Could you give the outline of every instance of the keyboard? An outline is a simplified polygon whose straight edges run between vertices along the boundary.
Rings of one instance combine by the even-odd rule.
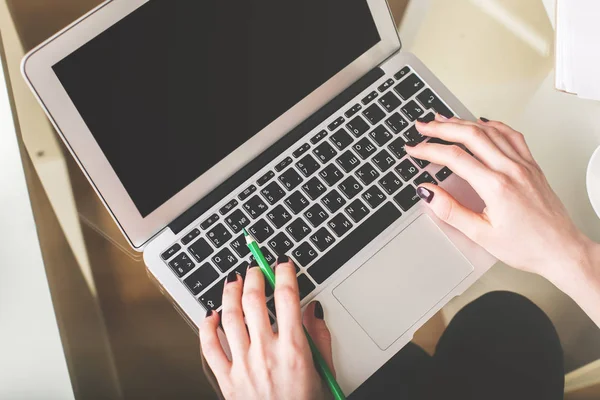
[[[265,172],[239,192],[222,201],[221,207],[197,226],[190,227],[185,235],[160,256],[205,309],[220,312],[226,275],[235,269],[243,278],[252,259],[242,232],[245,227],[258,242],[267,260],[273,265],[279,255],[288,255],[296,263],[301,300],[306,300],[352,257],[419,202],[415,187],[426,182],[437,184],[453,174],[448,168],[441,168],[432,177],[428,162],[409,157],[405,150],[406,143],[428,140],[419,133],[414,125],[417,118],[434,119],[435,112],[451,118],[454,114],[448,107],[410,67],[406,66],[392,76],[383,77],[368,90],[368,95],[334,114],[319,130],[312,132],[289,149],[289,155],[282,156]],[[276,319],[273,292],[267,284],[266,292],[267,302],[272,324]]]

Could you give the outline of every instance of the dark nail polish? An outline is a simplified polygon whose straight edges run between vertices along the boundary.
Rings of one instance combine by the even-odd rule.
[[[206,318],[208,318],[212,317],[213,313],[213,310],[208,310],[206,314]]]
[[[423,187],[419,187],[417,190],[417,195],[423,200],[428,203],[431,203],[434,197],[434,193],[431,191]]]
[[[286,255],[280,255],[277,260],[277,264],[289,263],[288,262],[290,261],[288,256]]]
[[[227,283],[229,283],[236,282],[238,277],[237,273],[234,271],[231,271],[227,277]]]
[[[484,122],[485,123],[489,122],[490,120],[484,117],[480,117],[480,120]]]
[[[251,269],[259,266],[256,260],[252,260],[252,262],[251,262],[249,267],[247,268],[250,269]]]
[[[417,119],[417,121],[424,124],[428,124],[430,121],[430,120],[424,117],[421,117]]]
[[[324,318],[324,311],[322,306],[320,302],[318,301],[315,303],[314,314],[317,319],[323,320]]]
[[[407,145],[405,146],[412,147],[410,148],[415,147],[420,143],[414,141],[409,141],[405,144]]]

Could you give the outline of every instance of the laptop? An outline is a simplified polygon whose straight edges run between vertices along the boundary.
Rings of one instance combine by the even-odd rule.
[[[414,125],[417,118],[434,118],[435,113],[469,119],[474,117],[413,54],[404,52],[386,0],[310,0],[287,2],[152,0],[109,0],[29,53],[22,63],[22,73],[55,127],[133,249],[143,252],[146,268],[180,313],[195,329],[210,309],[220,312],[224,279],[233,269],[244,275],[251,259],[241,232],[245,228],[257,239],[270,263],[284,253],[295,261],[303,306],[316,299],[323,304],[333,339],[335,364],[344,393],[351,394],[410,341],[416,330],[493,265],[495,259],[457,231],[437,220],[416,195],[416,187],[425,181],[441,185],[465,205],[480,212],[485,205],[468,184],[445,167],[408,157],[404,145],[429,139],[421,136]],[[267,306],[276,329],[272,291],[267,290]]]

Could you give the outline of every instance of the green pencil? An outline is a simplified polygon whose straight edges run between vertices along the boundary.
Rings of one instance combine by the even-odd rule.
[[[346,398],[343,392],[323,357],[318,350],[314,342],[304,327],[304,331],[306,336],[316,365],[322,377],[327,384],[335,400],[345,400]],[[254,238],[244,229],[243,233],[244,233],[247,245],[262,271],[271,287],[275,290],[275,274],[266,260]]]

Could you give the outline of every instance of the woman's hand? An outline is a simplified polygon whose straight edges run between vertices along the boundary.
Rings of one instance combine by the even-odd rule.
[[[200,329],[201,346],[207,362],[212,370],[226,399],[260,400],[297,399],[301,400],[324,399],[331,397],[315,368],[312,356],[303,328],[302,321],[333,372],[331,337],[323,318],[323,309],[318,302],[308,306],[302,318],[298,285],[294,265],[283,256],[275,269],[276,277],[275,302],[278,324],[278,333],[273,333],[267,312],[265,293],[265,280],[261,271],[256,264],[250,265],[243,283],[242,277],[234,273],[229,275],[224,288],[222,325],[231,350],[231,361],[226,355],[217,335],[220,320],[218,313],[209,313]]]
[[[486,208],[482,214],[475,213],[460,204],[442,188],[425,183],[418,191],[421,197],[430,203],[431,208],[438,217],[461,231],[496,257],[511,266],[542,275],[557,284],[573,276],[574,271],[588,255],[593,243],[576,228],[563,205],[549,185],[543,173],[531,154],[522,134],[499,122],[483,121],[473,122],[437,116],[435,121],[417,124],[418,130],[425,136],[443,139],[449,142],[462,144],[472,152],[474,157],[458,146],[424,143],[406,150],[411,156],[447,166],[470,184],[485,202]]]

